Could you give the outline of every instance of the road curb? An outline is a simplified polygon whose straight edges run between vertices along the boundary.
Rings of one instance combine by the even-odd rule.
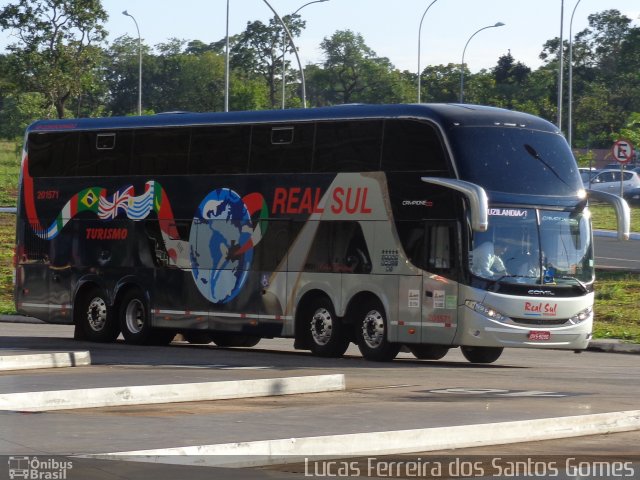
[[[610,353],[640,354],[640,344],[628,343],[618,340],[597,340],[590,343],[587,349],[588,351]]]
[[[244,467],[303,462],[305,458],[322,459],[417,453],[433,451],[565,438],[640,430],[640,410],[598,414],[471,425],[336,435],[268,440],[121,452],[84,456],[102,459],[186,465],[229,467]]]
[[[103,407],[218,400],[237,398],[259,397],[337,391],[345,389],[345,378],[343,374],[294,377],[177,384],[96,388],[50,391],[40,391],[0,394],[0,411],[26,411],[30,412]]]
[[[91,365],[90,351],[71,351],[69,352],[31,353],[18,352],[7,354],[4,351],[0,358],[0,371],[12,371],[17,370],[40,369],[85,366]]]
[[[618,233],[617,231],[609,230],[594,230],[593,232],[594,236],[605,237],[616,238],[618,237]],[[629,240],[640,240],[640,233],[635,232],[631,232]]]

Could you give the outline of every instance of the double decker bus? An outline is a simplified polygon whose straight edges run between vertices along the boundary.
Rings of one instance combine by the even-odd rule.
[[[404,347],[421,359],[441,359],[450,348],[459,347],[470,362],[493,363],[506,347],[585,349],[592,338],[594,259],[588,199],[591,195],[616,206],[620,238],[628,237],[629,209],[618,196],[584,190],[574,157],[557,127],[537,117],[496,108],[468,105],[350,105],[312,109],[219,113],[176,113],[137,117],[37,121],[28,128],[24,143],[17,222],[15,302],[18,312],[52,323],[75,324],[75,338],[109,343],[121,335],[128,344],[167,344],[179,332],[192,341],[212,341],[219,346],[253,346],[262,338],[293,337],[295,347],[328,357],[340,357],[353,341],[367,360],[389,361]]]

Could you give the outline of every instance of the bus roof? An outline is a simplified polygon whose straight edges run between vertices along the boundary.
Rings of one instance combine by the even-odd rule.
[[[36,121],[28,127],[27,132],[40,131],[96,130],[169,126],[190,126],[220,124],[288,123],[292,122],[387,118],[416,118],[428,119],[440,124],[445,128],[456,126],[504,126],[525,127],[559,134],[558,129],[552,124],[536,116],[494,107],[465,104],[406,104],[384,105],[348,104],[336,106],[302,109],[268,110],[200,113],[182,112],[173,112],[142,116],[87,118]]]

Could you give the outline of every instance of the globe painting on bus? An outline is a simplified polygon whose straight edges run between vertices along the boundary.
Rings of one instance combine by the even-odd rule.
[[[194,217],[190,232],[189,242],[190,246],[191,271],[197,287],[201,294],[214,303],[225,303],[237,296],[245,283],[250,267],[253,254],[252,248],[242,248],[251,242],[253,230],[250,214],[241,197],[233,190],[223,188],[210,192],[202,201]]]

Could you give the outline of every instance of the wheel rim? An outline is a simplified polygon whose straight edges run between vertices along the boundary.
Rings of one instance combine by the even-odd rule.
[[[87,309],[87,318],[88,324],[93,331],[99,332],[103,330],[107,322],[107,308],[106,303],[102,297],[94,297],[89,303]]]
[[[362,336],[365,343],[369,348],[374,349],[379,348],[383,342],[385,333],[384,328],[384,319],[381,313],[376,310],[371,310],[366,315],[362,323]]]
[[[314,314],[311,323],[311,332],[314,342],[319,345],[325,345],[330,341],[332,333],[333,321],[331,313],[325,308],[319,308]]]
[[[127,328],[131,333],[140,333],[144,327],[145,319],[145,313],[144,306],[141,301],[137,299],[133,299],[127,306],[125,313],[125,320]]]

